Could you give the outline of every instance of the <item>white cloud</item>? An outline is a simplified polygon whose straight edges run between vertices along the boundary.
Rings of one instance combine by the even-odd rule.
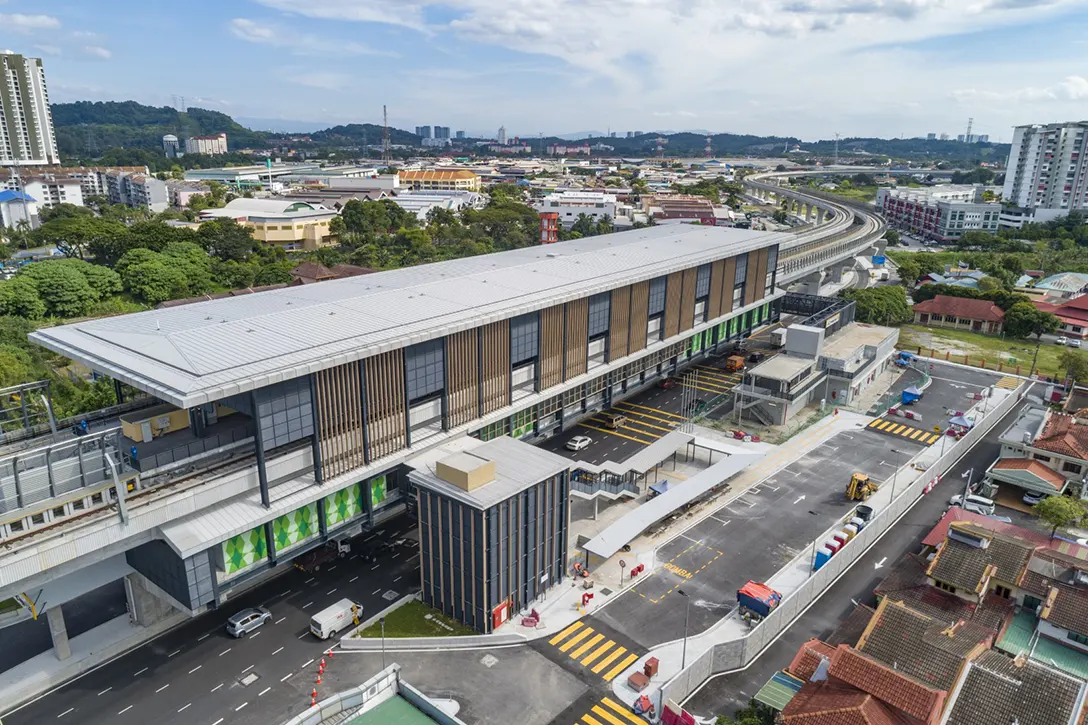
[[[70,33],[71,37],[78,39],[93,39],[98,37],[97,33],[91,31],[77,30]]]
[[[1039,101],[1078,102],[1088,100],[1088,78],[1076,75],[1067,77],[1054,85],[1043,87],[1024,87],[998,90],[960,89],[952,91],[951,95],[959,101],[969,103],[980,102],[990,102],[1001,103]]]
[[[88,56],[95,58],[107,60],[112,57],[112,52],[104,47],[91,45],[86,45],[81,48],[82,52]]]
[[[295,55],[390,55],[373,49],[362,44],[350,41],[337,41],[306,34],[300,34],[294,31],[244,18],[234,18],[228,25],[229,30],[235,37],[249,42],[287,49]]]
[[[51,30],[61,28],[60,20],[52,16],[41,14],[31,15],[16,13],[0,13],[0,30],[7,29],[22,33],[28,33],[40,30]]]
[[[39,44],[35,44],[33,47],[44,55],[53,56],[58,56],[62,55],[62,51],[58,46]]]
[[[404,0],[307,0],[301,3],[296,0],[256,0],[259,4],[288,13],[321,19],[379,23],[404,26],[419,29],[423,27],[423,7],[432,1]]]
[[[314,71],[304,72],[294,71],[289,73],[283,78],[291,83],[312,88],[330,91],[336,91],[343,90],[352,80],[351,74],[329,71]]]

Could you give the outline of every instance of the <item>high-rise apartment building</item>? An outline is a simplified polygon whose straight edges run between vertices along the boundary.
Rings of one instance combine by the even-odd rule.
[[[27,57],[7,51],[0,51],[0,139],[0,166],[59,165],[59,159],[42,62],[40,58]]]
[[[185,141],[185,153],[189,154],[222,155],[228,153],[227,142],[227,136],[224,132],[214,135],[188,137]]]
[[[450,139],[450,127],[434,126],[434,139]]]
[[[462,130],[460,130],[456,132],[456,138],[458,139],[462,139],[466,138],[466,132]]]
[[[431,126],[416,126],[415,129],[415,133],[423,139],[432,138]]]
[[[498,130],[496,138],[498,145],[506,145],[508,141],[505,126],[501,126]]]
[[[162,141],[163,147],[166,157],[171,158],[177,158],[180,154],[180,145],[177,136],[170,134],[163,135]]]
[[[1013,136],[1002,195],[1004,200],[1030,212],[1034,221],[1044,221],[1066,215],[1071,211],[1088,209],[1088,121],[1016,126]]]

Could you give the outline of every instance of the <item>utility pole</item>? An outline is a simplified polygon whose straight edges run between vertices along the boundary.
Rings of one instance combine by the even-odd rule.
[[[388,164],[391,160],[391,150],[390,135],[387,114],[387,108],[383,103],[383,130],[382,153],[382,160]]]
[[[835,139],[834,162],[837,167],[839,164],[839,143],[840,135],[837,131],[834,135]]]

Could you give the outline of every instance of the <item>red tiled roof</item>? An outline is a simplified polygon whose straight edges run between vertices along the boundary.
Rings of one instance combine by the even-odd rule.
[[[829,674],[872,695],[891,706],[925,722],[942,707],[946,693],[940,690],[932,689],[867,657],[846,645],[840,645],[832,661]]]
[[[1042,610],[1041,617],[1052,624],[1081,635],[1088,635],[1088,594],[1073,587],[1065,586],[1060,586],[1053,589],[1054,593],[1048,596],[1046,604]]]
[[[950,524],[957,521],[965,521],[988,529],[996,532],[1015,537],[1039,546],[1047,546],[1051,540],[1044,534],[1039,533],[965,510],[959,507],[952,507],[944,515],[938,523],[925,537],[921,543],[926,546],[934,547],[945,541]]]
[[[1038,478],[1052,486],[1056,491],[1060,491],[1065,485],[1065,479],[1059,474],[1036,460],[1011,458],[999,460],[992,468],[998,470],[1024,470],[1030,472]]]
[[[835,648],[815,638],[803,644],[800,648],[787,669],[789,673],[802,680],[808,681],[816,670],[823,658],[830,659],[834,654]]]
[[[1088,425],[1076,424],[1074,416],[1058,413],[1051,413],[1048,417],[1041,435],[1037,437],[1032,445],[1037,448],[1058,454],[1088,461]]]
[[[823,682],[819,683],[807,683],[782,711],[783,722],[789,725],[900,725],[901,721],[884,705],[871,695],[851,687],[836,683]]]
[[[941,295],[937,295],[932,299],[917,303],[913,307],[914,311],[932,314],[951,315],[959,318],[997,322],[1003,321],[1004,311],[991,301],[956,297]]]

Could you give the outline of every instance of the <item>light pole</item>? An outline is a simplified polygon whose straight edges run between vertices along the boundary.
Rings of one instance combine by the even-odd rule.
[[[677,589],[678,594],[685,598],[685,617],[684,634],[682,654],[682,661],[681,672],[686,668],[686,649],[688,634],[688,629],[690,605],[690,597],[681,589]]]
[[[899,457],[902,452],[898,449],[890,449],[895,455],[895,469],[893,475],[892,501],[896,500],[895,499],[895,492],[897,480],[897,476],[899,468]]]
[[[382,666],[383,672],[386,667],[385,650],[384,646],[385,632],[384,628],[385,622],[385,618],[381,617],[379,621],[381,628],[381,635],[382,657]]]
[[[810,575],[815,567],[816,543],[816,527],[818,520],[814,517],[812,527],[812,547],[810,567]],[[809,510],[808,512],[811,516],[818,517],[818,513],[813,510]]]

